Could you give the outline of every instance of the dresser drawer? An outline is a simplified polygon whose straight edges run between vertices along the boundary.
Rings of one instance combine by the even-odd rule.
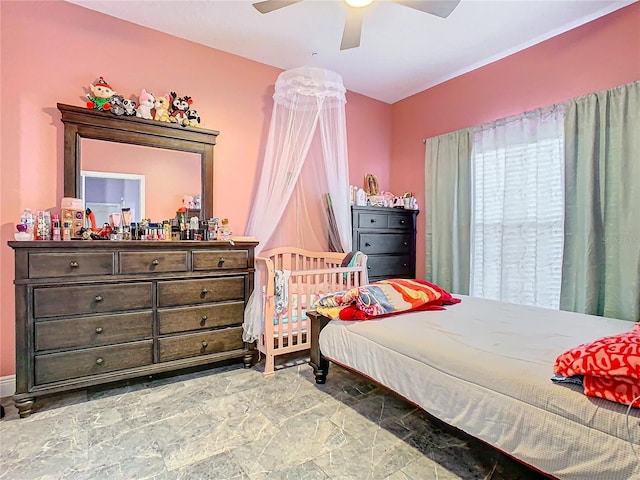
[[[166,334],[218,327],[242,324],[244,311],[244,301],[195,307],[163,309],[158,309],[159,334]]]
[[[384,229],[388,228],[388,215],[385,213],[359,213],[357,217],[357,228],[376,229]]]
[[[162,307],[197,304],[229,300],[244,300],[245,290],[245,276],[235,276],[233,277],[209,278],[187,280],[165,281],[158,281],[158,306]]]
[[[374,281],[381,279],[375,277],[394,278],[412,278],[415,276],[413,272],[413,266],[409,255],[398,255],[396,256],[391,255],[387,256],[369,256],[367,261],[369,280]]]
[[[193,271],[211,271],[229,269],[246,269],[249,265],[249,253],[245,250],[222,250],[218,251],[195,251],[192,253]]]
[[[225,329],[193,334],[162,338],[159,340],[160,350],[160,362],[162,362],[203,355],[218,353],[244,348],[244,344],[242,338],[242,326]]]
[[[413,230],[413,215],[409,215],[398,213],[394,214],[389,214],[388,219],[388,227],[391,229],[396,229]]]
[[[40,287],[34,289],[34,317],[38,318],[111,312],[140,309],[148,309],[152,307],[152,282],[138,282],[134,283],[87,285],[64,287]]]
[[[366,254],[383,254],[388,253],[397,254],[408,253],[411,248],[411,243],[413,237],[411,233],[361,233],[358,237],[358,246],[359,250]]]
[[[80,377],[94,375],[148,365],[153,363],[153,340],[148,340],[125,344],[91,348],[69,352],[39,355],[35,355],[35,384],[43,384]]]
[[[188,251],[166,252],[161,251],[157,252],[119,252],[120,268],[120,274],[179,272],[187,272],[187,261]]]
[[[29,278],[62,277],[80,276],[101,275],[113,275],[113,253],[107,252],[93,253],[33,253],[29,254]]]
[[[84,347],[138,340],[152,337],[152,327],[153,315],[151,310],[146,312],[97,316],[57,320],[49,320],[35,323],[35,346],[37,351],[67,348]]]

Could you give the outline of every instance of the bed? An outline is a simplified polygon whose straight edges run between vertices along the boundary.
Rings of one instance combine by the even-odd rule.
[[[291,247],[281,247],[262,252],[256,258],[256,267],[263,277],[263,304],[262,313],[264,328],[256,343],[256,347],[265,357],[264,375],[272,375],[275,371],[275,360],[277,356],[310,349],[310,337],[307,333],[307,312],[319,298],[328,293],[339,291],[368,283],[367,266],[367,256],[358,251],[349,254],[334,252],[317,252]]]
[[[582,343],[628,331],[635,325],[631,322],[568,312],[516,305],[460,295],[455,295],[463,301],[440,311],[420,311],[364,321],[331,320],[311,311],[311,361],[318,384],[326,382],[330,361],[362,374],[387,387],[438,418],[474,436],[551,477],[574,480],[640,480],[640,410],[607,400],[585,396],[578,385],[551,383],[556,356]]]

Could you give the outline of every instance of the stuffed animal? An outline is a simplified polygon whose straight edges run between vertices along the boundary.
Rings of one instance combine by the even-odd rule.
[[[171,122],[180,124],[182,126],[187,126],[188,124],[187,112],[190,108],[192,101],[191,97],[187,96],[181,97],[177,97],[177,94],[175,92],[171,92]]]
[[[93,84],[89,86],[91,93],[86,95],[88,99],[86,104],[88,108],[103,111],[108,111],[111,107],[111,100],[113,96],[117,94],[105,80],[100,76],[99,79]]]
[[[113,114],[120,116],[125,114],[124,99],[121,95],[115,95],[111,98],[110,105],[111,103],[110,110]]]
[[[164,96],[160,96],[156,97],[154,107],[155,105],[155,115],[154,119],[157,121],[166,122],[171,122],[169,113],[171,100],[169,94],[165,94]]]
[[[155,102],[155,97],[149,92],[143,89],[140,95],[139,100],[139,104],[136,110],[136,117],[152,120],[153,118],[151,111],[153,109]]]
[[[199,126],[200,122],[200,117],[197,111],[195,110],[191,110],[191,109],[187,111],[187,125],[191,127],[195,127]]]
[[[125,110],[125,115],[131,116],[136,115],[136,102],[133,100],[128,99],[124,98],[122,102],[123,106]]]
[[[182,198],[182,203],[184,208],[189,209],[193,209],[195,205],[194,201],[194,197],[191,195],[184,195]]]

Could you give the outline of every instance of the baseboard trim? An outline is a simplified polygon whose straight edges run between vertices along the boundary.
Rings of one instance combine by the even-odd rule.
[[[0,397],[10,397],[15,394],[16,384],[16,375],[10,375],[8,376],[0,377]]]

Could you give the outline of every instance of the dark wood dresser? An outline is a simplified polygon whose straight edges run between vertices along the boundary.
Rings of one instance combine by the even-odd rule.
[[[250,365],[252,356],[242,337],[242,324],[245,305],[253,288],[254,256],[255,242],[246,242],[164,241],[28,241],[8,243],[15,251],[16,357],[16,392],[14,400],[21,417],[28,417],[37,396],[227,360],[243,360],[246,366]]]
[[[364,207],[352,206],[352,232],[353,250],[359,250],[368,255],[368,273],[370,282],[391,278],[415,278],[416,264],[416,219],[419,212],[415,210],[407,210],[400,208],[370,207]]]

